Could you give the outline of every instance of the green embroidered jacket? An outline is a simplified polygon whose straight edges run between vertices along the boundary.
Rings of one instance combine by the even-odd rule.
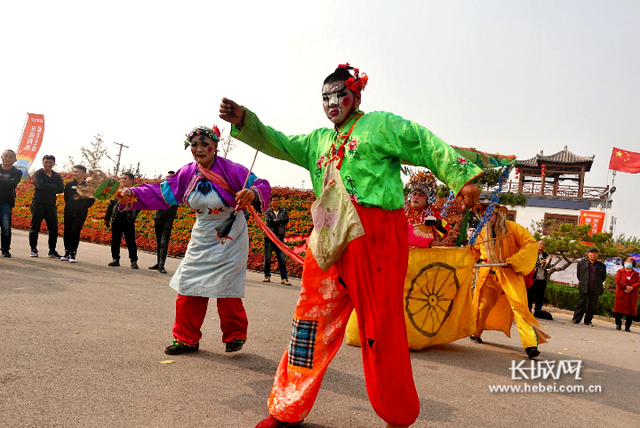
[[[402,159],[414,165],[427,167],[439,179],[445,183],[457,194],[464,185],[483,173],[481,169],[458,155],[456,151],[425,128],[416,123],[386,112],[376,111],[363,115],[357,122],[345,143],[343,162],[340,171],[346,189],[360,205],[378,207],[389,210],[400,209],[404,204],[404,194],[400,171]],[[288,136],[268,126],[263,125],[254,113],[246,108],[245,125],[239,130],[233,125],[231,135],[263,153],[301,166],[310,172],[315,194],[319,196],[322,191],[325,162],[333,153],[333,148],[340,146],[341,141],[336,142],[339,133],[346,134],[358,116],[354,113],[338,130],[326,128],[317,129],[308,134]]]

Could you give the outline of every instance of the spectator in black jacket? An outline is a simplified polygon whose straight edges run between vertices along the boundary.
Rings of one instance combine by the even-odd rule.
[[[588,251],[588,258],[579,262],[577,266],[577,273],[579,284],[579,297],[573,317],[572,324],[579,324],[583,316],[585,325],[591,326],[597,303],[599,296],[603,293],[604,287],[604,281],[606,277],[606,268],[605,264],[597,260],[599,255],[597,248],[590,248]]]
[[[32,218],[29,233],[29,242],[31,250],[31,257],[38,257],[37,244],[38,236],[43,218],[46,223],[49,235],[48,243],[49,247],[48,258],[61,258],[60,254],[57,253],[56,249],[58,233],[58,221],[56,203],[56,195],[64,192],[64,184],[61,176],[51,169],[55,166],[55,157],[51,155],[45,155],[43,158],[43,168],[35,172],[33,176],[35,189],[31,207]]]
[[[135,220],[140,210],[124,211],[120,211],[118,202],[112,198],[107,208],[104,219],[106,227],[112,229],[111,250],[113,260],[107,265],[114,267],[120,266],[119,260],[120,258],[120,246],[123,233],[124,234],[126,243],[128,250],[132,269],[138,269],[137,259],[138,260],[135,236]],[[125,172],[118,177],[122,187],[128,188],[133,187],[135,176],[129,172]]]
[[[156,210],[154,220],[154,227],[156,236],[157,248],[157,263],[148,269],[157,270],[161,273],[166,274],[165,263],[168,251],[168,244],[170,239],[173,223],[177,213],[178,205],[174,205],[167,209]],[[170,170],[167,174],[166,179],[172,176],[176,173]]]
[[[22,173],[12,165],[16,162],[16,153],[12,150],[5,150],[2,154],[0,168],[0,249],[3,257],[12,257],[9,251],[11,242],[11,228],[12,210],[15,205],[15,190],[21,179]]]
[[[543,305],[545,293],[547,285],[547,276],[548,266],[551,260],[550,255],[545,251],[545,241],[541,240],[538,243],[538,254],[533,276],[533,284],[527,289],[528,305],[530,312],[535,302],[535,310],[533,313],[536,318],[551,320],[553,319],[551,313],[543,310]]]
[[[280,199],[278,195],[271,195],[270,202],[270,206],[265,213],[265,222],[267,225],[280,241],[284,241],[286,226],[289,220],[288,211],[284,208],[280,207]],[[273,251],[275,251],[281,276],[281,284],[290,286],[287,275],[285,255],[282,250],[275,245],[266,235],[264,238],[264,277],[263,282],[270,282],[271,256]]]
[[[75,165],[73,169],[73,175],[74,179],[66,184],[64,192],[65,207],[64,214],[64,239],[65,253],[61,260],[75,264],[77,251],[80,239],[81,230],[88,214],[88,209],[95,203],[95,198],[77,198],[77,188],[86,186],[86,168],[82,165]]]

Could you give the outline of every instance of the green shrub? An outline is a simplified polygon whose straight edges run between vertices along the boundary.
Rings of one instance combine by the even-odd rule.
[[[615,291],[616,284],[615,283],[615,276],[611,274],[607,274],[604,282],[604,286],[605,290]]]
[[[576,305],[579,297],[579,291],[577,287],[559,284],[552,282],[548,282],[545,294],[545,303],[560,309],[575,310]],[[595,312],[596,315],[611,317],[613,316],[613,308],[615,297],[615,293],[607,291],[607,283],[605,280],[605,292],[599,297]],[[640,300],[638,304],[639,309],[638,312],[640,315]]]

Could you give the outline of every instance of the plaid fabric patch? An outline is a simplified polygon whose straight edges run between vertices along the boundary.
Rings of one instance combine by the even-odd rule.
[[[288,362],[290,365],[307,368],[313,368],[313,360],[317,327],[318,321],[300,320],[293,318],[292,335],[288,351],[289,355]]]

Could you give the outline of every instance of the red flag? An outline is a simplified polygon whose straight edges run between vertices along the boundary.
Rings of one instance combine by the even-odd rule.
[[[609,169],[618,171],[622,172],[633,173],[640,173],[640,153],[633,152],[621,149],[614,147],[613,150],[609,166]]]

